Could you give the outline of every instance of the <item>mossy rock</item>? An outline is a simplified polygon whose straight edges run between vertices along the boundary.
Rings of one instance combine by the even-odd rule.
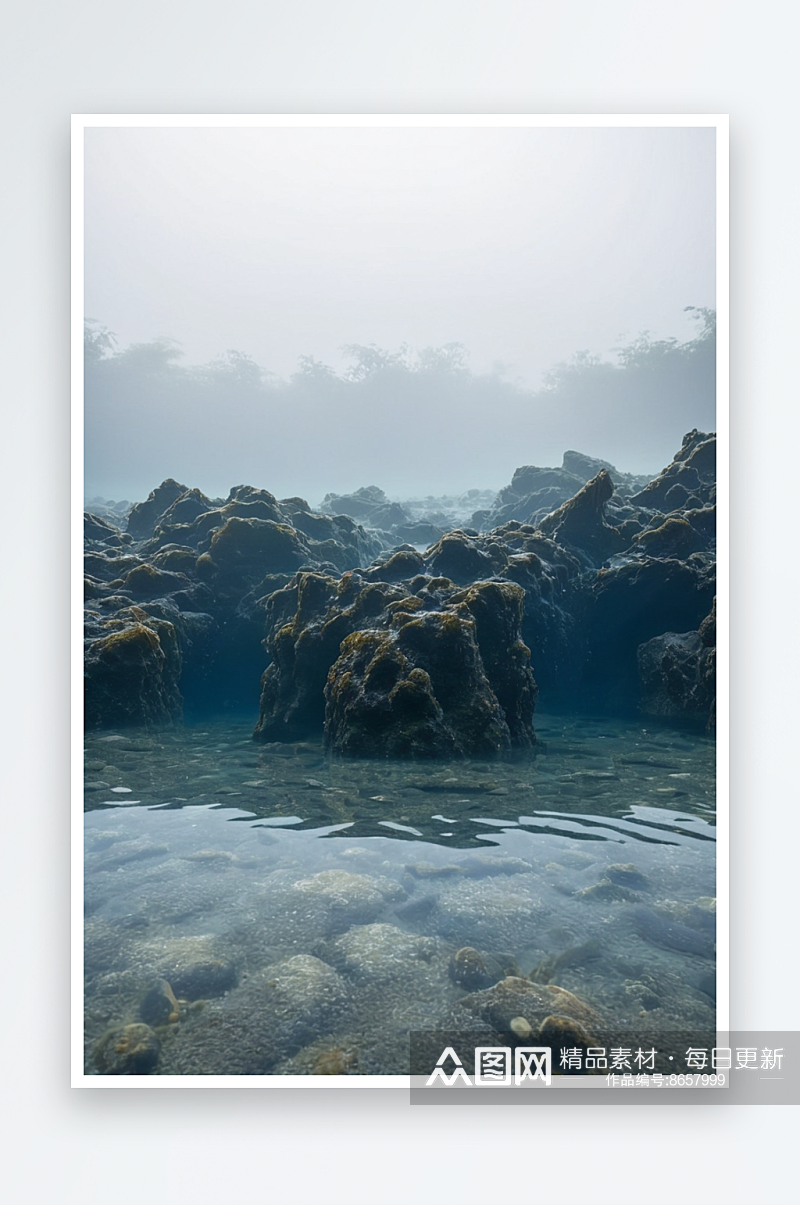
[[[370,571],[368,576],[371,581],[396,582],[404,581],[414,577],[424,571],[425,563],[421,555],[416,551],[409,549],[400,549],[391,556],[384,562]]]
[[[158,522],[172,504],[183,494],[187,492],[187,487],[169,478],[152,491],[145,501],[134,506],[129,514],[127,522],[127,531],[136,539],[145,539],[152,536]]]
[[[202,577],[215,576],[232,584],[241,584],[248,581],[254,584],[270,573],[290,572],[299,567],[309,554],[308,546],[295,529],[285,524],[266,519],[231,516],[213,535],[207,554],[198,558],[197,571]],[[216,573],[209,572],[212,566]]]
[[[469,615],[446,612],[417,612],[394,633],[376,629],[355,631],[342,642],[340,656],[332,667],[326,685],[325,742],[333,752],[355,756],[434,757],[475,754],[492,755],[511,747],[511,736],[503,712],[485,674],[475,636],[475,622]]]
[[[689,522],[681,517],[670,514],[660,526],[643,531],[633,538],[632,547],[643,551],[649,556],[662,558],[685,559],[700,548],[703,542]]]
[[[176,573],[144,563],[130,571],[123,580],[122,589],[136,599],[143,600],[162,597],[191,586],[190,579],[181,573]]]
[[[484,544],[480,537],[471,537],[460,531],[454,531],[447,534],[427,551],[425,559],[431,575],[435,578],[445,577],[454,583],[464,585],[478,579],[492,576],[496,570],[495,562],[485,549]]]
[[[181,659],[174,626],[166,621],[148,619],[148,623],[134,622],[90,643],[86,650],[84,673],[85,695],[85,722],[87,727],[138,724],[164,725],[176,722],[182,716],[182,700],[178,687],[181,668]]]
[[[93,1063],[100,1073],[113,1075],[142,1075],[151,1073],[156,1067],[161,1049],[159,1039],[148,1025],[141,1023],[134,1023],[113,1028],[105,1033],[95,1046],[93,1053]]]

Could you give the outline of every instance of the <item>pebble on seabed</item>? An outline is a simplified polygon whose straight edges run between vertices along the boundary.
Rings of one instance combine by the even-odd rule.
[[[162,1025],[172,1023],[178,1020],[180,1016],[180,1006],[169,982],[161,978],[145,995],[140,1008],[140,1016],[142,1021],[149,1025]]]

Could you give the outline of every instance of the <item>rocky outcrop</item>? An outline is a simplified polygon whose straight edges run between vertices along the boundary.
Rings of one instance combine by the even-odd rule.
[[[700,723],[711,733],[715,728],[716,669],[716,598],[712,609],[697,631],[681,633],[668,632],[642,644],[637,651],[638,668],[642,694],[640,708],[646,714],[674,720]]]
[[[432,579],[419,575],[407,583],[366,582],[350,574],[340,582],[320,575],[302,574],[270,600],[268,611],[273,627],[269,644],[273,659],[263,677],[261,711],[255,735],[263,740],[292,739],[323,727],[326,743],[333,752],[357,756],[403,756],[412,757],[488,755],[533,743],[532,719],[536,695],[529,652],[519,636],[524,592],[512,583],[480,582],[462,591],[449,579]]]
[[[152,535],[158,520],[181,495],[186,493],[187,487],[169,478],[152,491],[144,502],[134,505],[128,516],[127,523],[127,532],[136,539],[146,538]]]
[[[603,472],[611,479],[613,493],[615,489],[620,497],[627,497],[647,484],[647,477],[623,473],[607,462],[570,450],[564,453],[561,468],[546,468],[527,465],[515,470],[511,483],[500,491],[494,506],[487,511],[476,512],[473,516],[473,525],[482,531],[488,531],[509,521],[535,524],[575,496],[585,484]]]
[[[382,549],[382,542],[347,517],[314,515],[303,498],[279,501],[267,491],[237,485],[224,500],[210,500],[205,494],[168,479],[130,512],[125,533],[109,517],[87,514],[85,518],[85,596],[87,601],[86,714],[87,724],[170,723],[182,717],[184,701],[193,714],[257,706],[258,682],[266,662],[263,646],[266,598],[289,581],[299,567],[320,567],[335,575],[359,564],[369,564]],[[132,606],[140,613],[137,622],[131,620]]]
[[[170,724],[182,716],[182,699],[179,689],[181,657],[174,626],[168,622],[150,617],[135,607],[118,613],[114,619],[102,623],[95,614],[88,625],[84,667],[85,695],[85,722],[87,727],[108,726],[126,724]]]
[[[542,519],[538,526],[538,530],[551,537],[558,543],[568,547],[590,565],[598,565],[615,553],[621,551],[626,545],[626,541],[620,531],[606,522],[603,505],[612,497],[614,486],[607,470],[603,467],[599,473],[583,486],[575,495],[556,510]]]
[[[716,438],[714,434],[701,433],[696,429],[684,436],[681,448],[671,463],[639,492],[631,497],[631,502],[637,505],[670,513],[680,509],[713,505],[716,498]]]
[[[314,512],[303,498],[278,499],[268,491],[240,484],[219,500],[168,479],[129,513],[126,532],[117,525],[113,503],[85,516],[86,716],[89,724],[174,723],[186,708],[190,715],[255,708],[261,680],[257,738],[274,742],[321,735],[337,753],[377,756],[483,755],[529,744],[537,685],[552,706],[635,714],[638,708],[673,719],[701,713],[713,692],[713,656],[700,628],[715,596],[715,436],[690,431],[673,462],[649,484],[572,450],[558,470],[522,466],[485,516],[508,519],[480,534],[471,527],[436,528],[448,518],[432,507],[443,502],[457,510],[488,499],[476,490],[457,499],[419,499],[397,509],[376,486],[325,499],[326,513]],[[331,511],[340,507],[391,525],[393,535]]]
[[[626,712],[635,709],[639,695],[638,650],[640,645],[666,632],[680,632],[697,628],[711,606],[716,589],[713,567],[694,555],[686,561],[653,558],[629,559],[600,570],[588,591],[586,622],[587,662],[583,685],[586,702]]]

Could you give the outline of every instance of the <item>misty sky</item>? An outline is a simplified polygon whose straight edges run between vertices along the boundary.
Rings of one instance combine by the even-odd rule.
[[[296,372],[300,355],[311,355],[340,370],[344,343],[416,348],[459,342],[466,346],[474,373],[503,365],[508,378],[536,387],[544,371],[582,349],[605,353],[645,329],[660,337],[691,338],[697,328],[683,314],[684,306],[715,307],[715,166],[713,129],[631,127],[568,129],[290,129],[96,128],[85,131],[85,314],[114,331],[121,346],[165,335],[180,342],[187,363],[204,363],[233,347],[282,377]],[[507,462],[467,485],[503,484],[518,463],[541,463],[535,452],[510,447]],[[668,451],[643,437],[640,464],[621,467],[658,469],[680,443],[681,430]],[[552,435],[565,446],[582,447],[580,433]],[[614,460],[614,447],[582,449]],[[367,481],[330,482],[329,488],[353,488]],[[231,483],[242,479],[233,463],[225,468]],[[369,479],[382,483],[379,463]],[[438,492],[438,482],[429,481],[424,492]]]

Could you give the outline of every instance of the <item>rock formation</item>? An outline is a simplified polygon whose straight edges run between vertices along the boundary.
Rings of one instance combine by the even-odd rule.
[[[715,437],[693,430],[672,462],[650,483],[570,450],[559,469],[520,468],[493,506],[479,513],[492,527],[437,529],[436,498],[399,507],[374,486],[326,499],[320,514],[299,497],[280,501],[268,491],[240,484],[219,500],[169,479],[129,511],[125,531],[117,504],[102,502],[102,514],[85,514],[86,722],[89,726],[178,723],[183,716],[256,708],[261,680],[257,738],[282,741],[322,734],[332,752],[364,756],[482,756],[532,744],[536,689],[555,707],[657,715],[678,721],[706,722],[713,702],[714,655],[711,611],[715,593]],[[405,543],[397,537],[403,529],[435,538]],[[453,503],[462,508],[487,496],[474,491]],[[361,525],[360,517],[389,524],[391,531]]]

